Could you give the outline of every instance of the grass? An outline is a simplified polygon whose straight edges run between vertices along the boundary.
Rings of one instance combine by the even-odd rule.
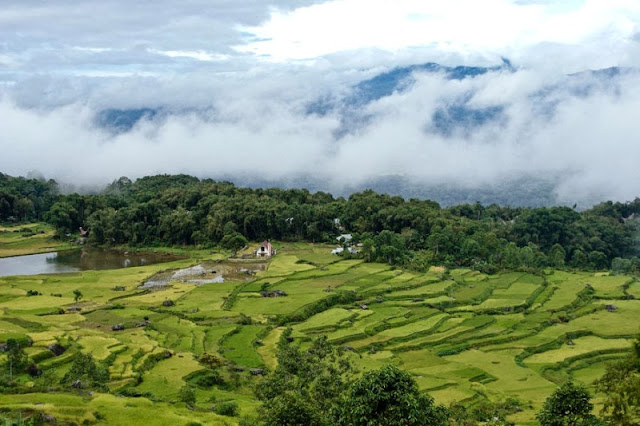
[[[465,269],[446,271],[438,267],[422,274],[391,269],[389,265],[364,263],[360,260],[344,260],[329,253],[331,246],[296,243],[278,244],[279,253],[255,277],[238,274],[221,283],[197,285],[174,282],[165,287],[142,291],[138,286],[159,270],[182,268],[221,256],[202,250],[179,250],[188,258],[171,263],[107,271],[86,271],[72,274],[0,277],[0,342],[12,337],[28,336],[33,342],[28,355],[42,359],[37,365],[60,376],[68,370],[75,351],[90,353],[98,360],[109,360],[112,390],[128,389],[143,395],[137,399],[98,393],[87,399],[65,391],[3,396],[0,409],[14,411],[30,407],[54,415],[61,423],[140,424],[153,417],[155,424],[224,424],[234,424],[238,419],[222,418],[209,411],[211,398],[237,401],[243,413],[254,414],[258,404],[250,389],[256,379],[246,371],[252,368],[276,369],[277,345],[286,326],[292,326],[294,341],[306,346],[314,337],[326,335],[332,343],[353,348],[353,360],[363,372],[390,363],[404,367],[437,402],[520,399],[526,410],[509,417],[516,424],[532,424],[536,410],[561,381],[572,377],[588,386],[603,373],[606,363],[625,355],[638,332],[640,301],[627,298],[627,294],[640,296],[640,285],[629,277],[552,270],[544,277],[518,272],[488,275]],[[197,410],[189,411],[176,397],[189,375],[205,368],[196,361],[203,352],[217,355],[226,364],[218,369],[227,385],[197,389]],[[327,307],[301,322],[282,325],[275,321],[318,302],[341,290],[356,291],[361,299],[351,303]],[[20,242],[25,249],[38,250],[42,245],[23,237],[0,231],[0,243]],[[70,349],[56,358],[46,347],[58,341]],[[259,292],[264,289],[286,291],[285,297],[262,297]],[[229,296],[238,293],[227,311],[222,306]],[[79,288],[84,297],[75,303],[72,292]],[[125,330],[113,331],[114,324],[125,324]],[[238,263],[223,262],[219,267],[236,267]],[[33,380],[25,375],[18,378],[22,384]],[[31,289],[43,295],[26,296]],[[170,298],[175,306],[162,306]],[[605,305],[617,306],[611,313]],[[7,247],[0,244],[0,256]],[[67,311],[78,306],[79,312]]]
[[[239,327],[235,333],[229,334],[221,345],[222,352],[227,359],[241,366],[250,367],[261,367],[263,363],[262,359],[255,348],[255,342],[259,333],[263,330],[263,327],[258,325],[246,325]]]
[[[528,364],[552,364],[562,362],[568,359],[589,353],[612,350],[626,351],[632,347],[632,342],[628,339],[605,339],[594,336],[587,336],[572,340],[573,344],[572,346],[566,344],[559,348],[533,355],[524,361]]]
[[[42,223],[31,223],[27,224],[8,226],[0,226],[0,258],[7,257],[49,252],[73,248],[70,244],[60,239],[54,239],[54,228],[50,225]]]

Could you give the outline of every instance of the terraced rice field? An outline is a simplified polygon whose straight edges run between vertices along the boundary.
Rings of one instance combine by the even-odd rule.
[[[60,275],[0,277],[0,340],[27,335],[34,343],[27,351],[42,369],[60,377],[67,371],[74,352],[89,353],[109,366],[111,391],[125,396],[97,393],[90,396],[59,392],[2,396],[0,409],[37,409],[54,415],[58,420],[104,424],[138,424],[153,415],[156,424],[214,424],[237,424],[238,418],[219,416],[206,409],[221,401],[236,401],[242,414],[254,414],[258,404],[250,388],[257,379],[249,373],[250,368],[272,370],[277,366],[276,347],[284,328],[292,326],[294,341],[303,345],[324,334],[332,343],[347,347],[362,371],[392,362],[413,374],[422,389],[444,405],[458,400],[471,405],[487,398],[495,402],[512,396],[521,400],[525,409],[510,418],[518,424],[533,424],[534,414],[559,383],[570,378],[589,385],[602,374],[606,363],[627,353],[638,332],[640,313],[640,285],[631,277],[552,271],[542,275],[513,272],[490,276],[463,269],[448,271],[437,267],[423,274],[331,256],[329,246],[305,244],[278,244],[279,253],[257,274],[236,275],[222,282],[199,285],[177,281],[155,288],[141,290],[140,285],[159,270],[185,268],[220,256],[200,253],[178,262],[112,271],[91,271]],[[195,384],[204,370],[197,358],[204,353],[215,354],[226,363],[219,369],[223,384],[196,387],[197,406],[203,410],[190,411],[177,401],[178,390],[186,383]],[[343,291],[355,295],[352,303],[327,305],[326,300]],[[68,349],[58,357],[46,347],[57,341]],[[23,374],[18,381],[37,385],[39,381]],[[72,294],[79,288],[84,297],[76,303]],[[277,297],[265,297],[261,292],[285,292]],[[29,290],[36,290],[42,295],[26,296]],[[111,329],[121,323],[124,330]]]

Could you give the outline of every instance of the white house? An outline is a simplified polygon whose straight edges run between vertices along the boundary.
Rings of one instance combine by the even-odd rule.
[[[263,241],[256,252],[256,256],[259,257],[270,257],[276,254],[276,251],[270,243],[269,241]]]
[[[349,242],[353,239],[352,234],[342,234],[339,236],[335,238],[339,241],[342,239],[344,239],[345,242]]]
[[[344,251],[344,249],[343,247],[339,247],[334,249],[331,251],[331,254],[336,254],[336,255]],[[360,252],[352,247],[348,247],[348,249],[349,253],[354,254],[356,254]]]

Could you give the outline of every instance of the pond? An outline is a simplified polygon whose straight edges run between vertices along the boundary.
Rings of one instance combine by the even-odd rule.
[[[87,270],[101,270],[116,269],[168,262],[184,258],[179,256],[162,253],[111,250],[95,248],[83,248],[81,249],[39,254],[19,256],[6,258],[0,258],[0,276],[48,274],[72,272]]]

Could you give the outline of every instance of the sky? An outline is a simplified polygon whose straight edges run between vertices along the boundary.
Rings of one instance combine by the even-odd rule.
[[[612,199],[625,202],[640,195],[640,178],[635,159],[640,158],[640,121],[635,117],[640,109],[640,0],[483,0],[384,1],[376,0],[297,1],[201,0],[138,2],[122,1],[0,0],[0,172],[23,176],[33,172],[68,183],[103,185],[123,175],[133,178],[160,173],[184,173],[213,178],[244,177],[277,180],[315,179],[331,191],[388,176],[402,176],[419,185],[459,184],[470,188],[498,184],[525,176],[552,180],[558,202]],[[400,90],[362,104],[348,104],[358,83],[394,69],[429,62],[452,67],[461,65],[493,68],[488,73],[459,80],[449,80],[443,72],[414,72]],[[500,108],[497,120],[444,133],[434,131],[435,115],[461,103],[468,109]],[[99,125],[96,119],[102,110],[148,108],[162,110],[161,118],[142,120],[132,129],[118,133]],[[322,113],[310,113],[309,106],[322,101],[332,106]],[[589,72],[613,67],[622,70],[613,76]],[[512,67],[500,66],[506,57]]]

